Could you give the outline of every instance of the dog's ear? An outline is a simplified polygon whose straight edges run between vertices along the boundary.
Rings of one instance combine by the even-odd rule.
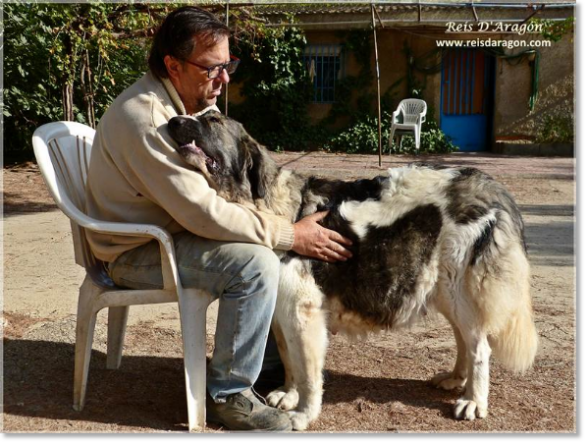
[[[278,173],[278,168],[267,152],[265,148],[256,141],[250,135],[245,134],[241,141],[243,146],[242,147],[247,154],[247,161],[246,165],[248,178],[251,186],[252,195],[254,199],[259,199],[265,197],[269,188],[275,179]]]

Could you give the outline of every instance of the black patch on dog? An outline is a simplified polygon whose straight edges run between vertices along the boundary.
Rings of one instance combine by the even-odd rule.
[[[506,224],[503,220],[506,214],[510,217],[517,232],[517,236],[521,241],[523,249],[527,251],[524,235],[524,224],[519,210],[513,198],[504,186],[485,173],[474,168],[458,168],[459,175],[454,178],[447,190],[447,195],[449,199],[447,210],[450,216],[459,224],[472,224],[493,211],[496,215],[497,222],[491,225],[490,230],[486,229],[482,240],[476,241],[485,248],[492,240],[494,228],[506,228]],[[474,257],[480,253],[479,247],[475,246]]]
[[[418,207],[407,213],[387,227],[370,227],[367,231],[367,235],[361,240],[356,236],[345,219],[336,211],[331,212],[324,220],[324,226],[339,232],[353,241],[353,257],[345,262],[329,263],[318,261],[312,261],[313,274],[317,283],[328,297],[337,297],[345,308],[356,313],[382,327],[391,328],[394,324],[396,313],[408,299],[414,297],[416,286],[424,268],[429,264],[442,227],[442,217],[440,209],[433,204]]]
[[[455,220],[457,224],[467,224],[472,223],[485,216],[489,213],[491,197],[488,193],[478,193],[482,190],[484,183],[492,181],[492,178],[478,170],[471,168],[463,168],[458,170],[459,175],[453,178],[447,190],[447,195],[449,199],[449,204],[447,209],[450,216]]]
[[[297,221],[301,218],[303,211],[308,204],[310,196],[314,197],[319,196],[324,198],[325,202],[317,208],[317,211],[329,211],[338,208],[343,201],[357,201],[362,202],[368,199],[380,200],[383,183],[390,178],[383,176],[378,176],[372,179],[362,179],[348,182],[337,180],[330,180],[313,177],[309,177],[302,192],[302,204],[299,211]]]
[[[492,220],[488,223],[479,237],[477,238],[473,247],[473,252],[470,264],[473,266],[477,265],[480,261],[492,242],[493,242],[493,235],[496,223],[496,222]]]

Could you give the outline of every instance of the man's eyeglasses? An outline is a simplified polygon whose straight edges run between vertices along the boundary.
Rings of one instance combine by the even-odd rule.
[[[207,74],[209,79],[217,79],[222,73],[225,69],[229,75],[233,74],[236,70],[241,60],[231,54],[230,58],[230,62],[222,64],[215,65],[210,67],[204,66],[194,62],[187,60],[183,60],[187,63],[205,70],[207,70]]]

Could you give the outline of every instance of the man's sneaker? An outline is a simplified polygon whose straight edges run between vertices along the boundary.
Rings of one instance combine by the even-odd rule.
[[[232,430],[286,431],[292,431],[292,425],[287,413],[277,409],[264,405],[254,394],[251,389],[227,396],[225,403],[215,403],[209,395],[207,396],[206,409],[206,413],[207,421],[221,424]]]

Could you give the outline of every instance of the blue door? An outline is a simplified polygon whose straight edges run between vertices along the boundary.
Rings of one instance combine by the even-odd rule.
[[[441,101],[440,126],[443,132],[449,136],[460,151],[483,151],[487,149],[490,134],[491,116],[493,105],[493,75],[494,59],[482,51],[473,49],[456,49],[448,51],[444,56],[442,64]]]

